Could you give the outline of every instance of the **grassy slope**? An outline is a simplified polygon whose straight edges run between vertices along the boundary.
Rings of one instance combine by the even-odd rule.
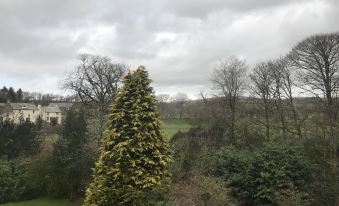
[[[164,131],[166,135],[169,139],[176,133],[180,130],[180,131],[185,132],[183,131],[188,131],[192,126],[185,120],[175,119],[172,119],[168,120],[162,120],[163,127],[163,131]]]
[[[15,203],[10,203],[0,204],[0,206],[68,206],[71,204],[66,200],[62,199],[44,198],[41,198],[33,200],[19,202]]]

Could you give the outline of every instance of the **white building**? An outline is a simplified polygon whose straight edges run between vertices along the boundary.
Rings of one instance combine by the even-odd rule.
[[[66,112],[72,105],[72,103],[52,103],[47,106],[42,106],[40,105],[36,106],[30,103],[11,103],[5,104],[1,103],[0,106],[0,118],[4,119],[7,118],[12,120],[16,123],[19,123],[21,118],[26,121],[36,122],[37,118],[40,116],[42,120],[52,124],[61,124],[65,116]]]

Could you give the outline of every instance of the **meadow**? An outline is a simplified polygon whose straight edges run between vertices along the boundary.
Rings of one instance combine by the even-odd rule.
[[[160,121],[162,122],[162,124],[163,130],[167,138],[170,139],[173,135],[179,131],[184,132],[188,131],[191,127],[191,125],[186,121],[188,120],[180,119],[168,119]]]

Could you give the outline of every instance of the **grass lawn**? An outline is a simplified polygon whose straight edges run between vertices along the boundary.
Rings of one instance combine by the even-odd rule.
[[[69,201],[63,199],[45,198],[40,198],[38,199],[26,201],[16,202],[1,204],[0,205],[1,206],[68,206],[70,205]]]
[[[165,119],[160,122],[162,122],[163,130],[168,138],[170,139],[173,135],[179,131],[179,130],[183,132],[186,131],[187,131],[192,127],[186,120],[176,119],[168,119],[170,120]]]

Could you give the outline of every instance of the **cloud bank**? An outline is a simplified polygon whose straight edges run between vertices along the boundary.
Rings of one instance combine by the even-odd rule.
[[[167,93],[184,92],[194,95],[203,90],[207,91],[210,87],[209,78],[213,69],[217,62],[232,55],[238,56],[245,59],[250,66],[256,63],[286,54],[297,42],[310,35],[317,33],[334,32],[339,30],[339,3],[335,0],[284,0],[280,1],[264,0],[157,0],[142,1],[138,0],[118,0],[114,1],[104,0],[99,1],[85,0],[60,1],[56,0],[1,0],[0,5],[0,82],[4,85],[10,85],[16,88],[20,87],[31,91],[63,93],[58,87],[58,81],[62,80],[65,72],[72,70],[77,63],[76,55],[83,52],[109,56],[116,61],[125,63],[135,68],[139,65],[145,65],[150,72],[157,93]]]

